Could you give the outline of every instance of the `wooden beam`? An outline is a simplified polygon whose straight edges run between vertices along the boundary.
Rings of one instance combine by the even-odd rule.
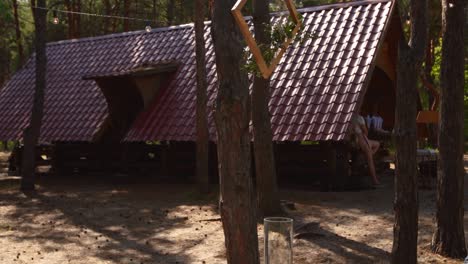
[[[271,61],[270,65],[267,64],[252,34],[249,29],[248,25],[245,21],[244,17],[241,12],[242,8],[246,4],[247,0],[238,0],[231,10],[231,12],[246,42],[249,49],[253,56],[264,79],[268,79],[272,74],[279,63],[286,50],[292,42],[294,38],[299,31],[302,25],[295,7],[292,0],[284,0],[286,4],[291,17],[293,21],[296,25],[293,30],[291,38],[287,38],[279,50],[280,51],[274,52],[278,55]]]

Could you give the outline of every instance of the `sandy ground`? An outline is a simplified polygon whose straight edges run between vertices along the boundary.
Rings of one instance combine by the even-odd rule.
[[[103,179],[84,178],[44,180],[39,186],[37,195],[29,198],[17,191],[18,179],[2,176],[0,182],[0,263],[74,263],[78,264],[107,263],[225,263],[224,238],[216,206],[216,194],[201,198],[190,185],[109,182]],[[294,263],[388,263],[392,246],[393,210],[393,176],[389,173],[382,176],[386,187],[382,189],[356,192],[325,193],[283,189],[280,198],[293,202],[297,210],[288,211],[297,223],[317,223],[310,237],[294,240]],[[435,191],[420,191],[419,247],[418,254],[420,263],[461,263],[462,261],[448,259],[432,254],[429,247],[432,233],[435,201]],[[260,251],[263,256],[263,226],[259,225]],[[468,219],[465,217],[465,230],[468,230]],[[465,209],[468,202],[465,196]]]

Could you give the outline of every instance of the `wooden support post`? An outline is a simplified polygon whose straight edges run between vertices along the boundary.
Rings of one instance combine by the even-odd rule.
[[[216,144],[211,142],[209,145],[209,174],[210,172],[209,180],[209,184],[217,184],[219,183],[218,164],[217,152],[217,148]]]
[[[169,176],[169,167],[168,169],[169,163],[169,146],[170,145],[166,144],[161,148],[161,170],[160,172],[161,176],[165,177]]]
[[[328,176],[324,183],[321,184],[323,190],[336,190],[340,191],[345,189],[349,181],[350,172],[349,157],[349,152],[348,148],[344,143],[338,142],[334,143],[326,142],[323,147],[327,154],[327,158]]]

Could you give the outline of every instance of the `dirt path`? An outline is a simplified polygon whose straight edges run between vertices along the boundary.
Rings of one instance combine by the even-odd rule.
[[[102,263],[225,263],[224,240],[216,204],[216,195],[201,200],[193,190],[193,186],[183,185],[139,184],[113,184],[86,178],[65,181],[52,181],[41,183],[37,197],[28,198],[16,190],[18,182],[0,180],[0,259],[0,263],[74,263],[79,264]],[[281,198],[294,202],[297,209],[289,212],[297,223],[314,222],[320,223],[311,238],[294,240],[294,263],[388,263],[392,244],[393,213],[392,209],[393,195],[393,177],[389,173],[382,178],[387,188],[376,190],[357,192],[325,193],[282,189]],[[461,261],[446,259],[430,253],[429,247],[433,226],[435,191],[420,191],[419,263],[461,263]],[[263,249],[263,229],[259,224],[260,249]],[[468,220],[465,220],[465,230],[468,230]],[[465,198],[466,209],[468,203]]]

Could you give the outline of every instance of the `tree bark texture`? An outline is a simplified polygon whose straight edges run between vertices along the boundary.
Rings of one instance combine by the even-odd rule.
[[[251,173],[251,160],[249,126],[250,114],[250,105],[247,74],[239,70],[243,62],[242,57],[243,48],[241,35],[230,12],[231,7],[235,4],[235,0],[214,1],[212,23],[212,34],[216,57],[217,74],[219,84],[215,116],[218,140],[217,144],[218,152],[220,183],[220,210],[223,226],[228,263],[243,264],[259,263],[256,215],[256,206]]]
[[[195,23],[196,61],[197,82],[196,121],[197,145],[196,162],[197,162],[196,166],[197,170],[196,174],[198,183],[201,191],[205,193],[208,189],[209,181],[209,136],[207,114],[207,91],[206,68],[205,69],[206,61],[206,55],[204,35],[205,0],[195,0],[195,12],[194,19]]]
[[[17,0],[13,0],[13,9],[14,13],[15,27],[16,41],[18,53],[19,62],[19,66],[23,64],[24,60],[23,45],[22,46],[21,31],[19,21],[18,8],[18,4]]]
[[[35,75],[36,81],[30,123],[24,131],[24,148],[22,157],[23,161],[21,188],[24,191],[34,190],[34,188],[36,178],[35,171],[35,156],[36,148],[39,139],[43,113],[44,95],[46,84],[46,66],[47,62],[46,55],[46,17],[47,11],[42,9],[34,9],[34,16],[36,36],[36,41],[35,45],[36,53],[36,70]],[[37,0],[37,7],[46,7],[45,0]]]
[[[272,138],[271,119],[268,106],[270,95],[270,80],[255,76],[254,81],[251,101],[252,107],[252,118],[254,141],[254,152],[256,179],[257,197],[259,212],[259,217],[269,216],[273,216],[281,211],[278,193],[276,171]],[[254,28],[256,41],[260,46],[269,47],[271,42],[270,37],[267,31],[270,25],[269,0],[253,0],[253,14]]]
[[[410,5],[410,16],[411,22],[410,39],[407,45],[402,33],[399,43],[397,76],[396,107],[395,120],[396,166],[394,211],[395,213],[394,238],[392,252],[392,263],[417,263],[418,210],[417,165],[416,155],[417,141],[416,131],[417,97],[417,80],[424,56],[427,38],[427,0],[411,0]]]
[[[399,51],[399,61],[397,81],[396,121],[395,128],[396,158],[395,197],[394,208],[395,214],[394,237],[392,253],[392,263],[416,263],[417,259],[418,206],[417,179],[416,143],[417,139],[416,134],[416,118],[417,110],[416,108],[417,92],[416,88],[417,82],[416,78],[417,74],[415,67],[412,63],[409,49],[403,41],[401,41]]]
[[[439,162],[437,188],[437,198],[436,229],[433,236],[432,249],[435,253],[454,258],[463,258],[467,255],[464,230],[464,211],[463,204],[464,192],[463,188],[464,182],[463,146],[464,142],[463,128],[464,122],[464,46],[463,29],[464,23],[463,0],[442,0],[442,21],[443,33],[441,71],[440,79],[441,83],[441,104],[439,138]]]

